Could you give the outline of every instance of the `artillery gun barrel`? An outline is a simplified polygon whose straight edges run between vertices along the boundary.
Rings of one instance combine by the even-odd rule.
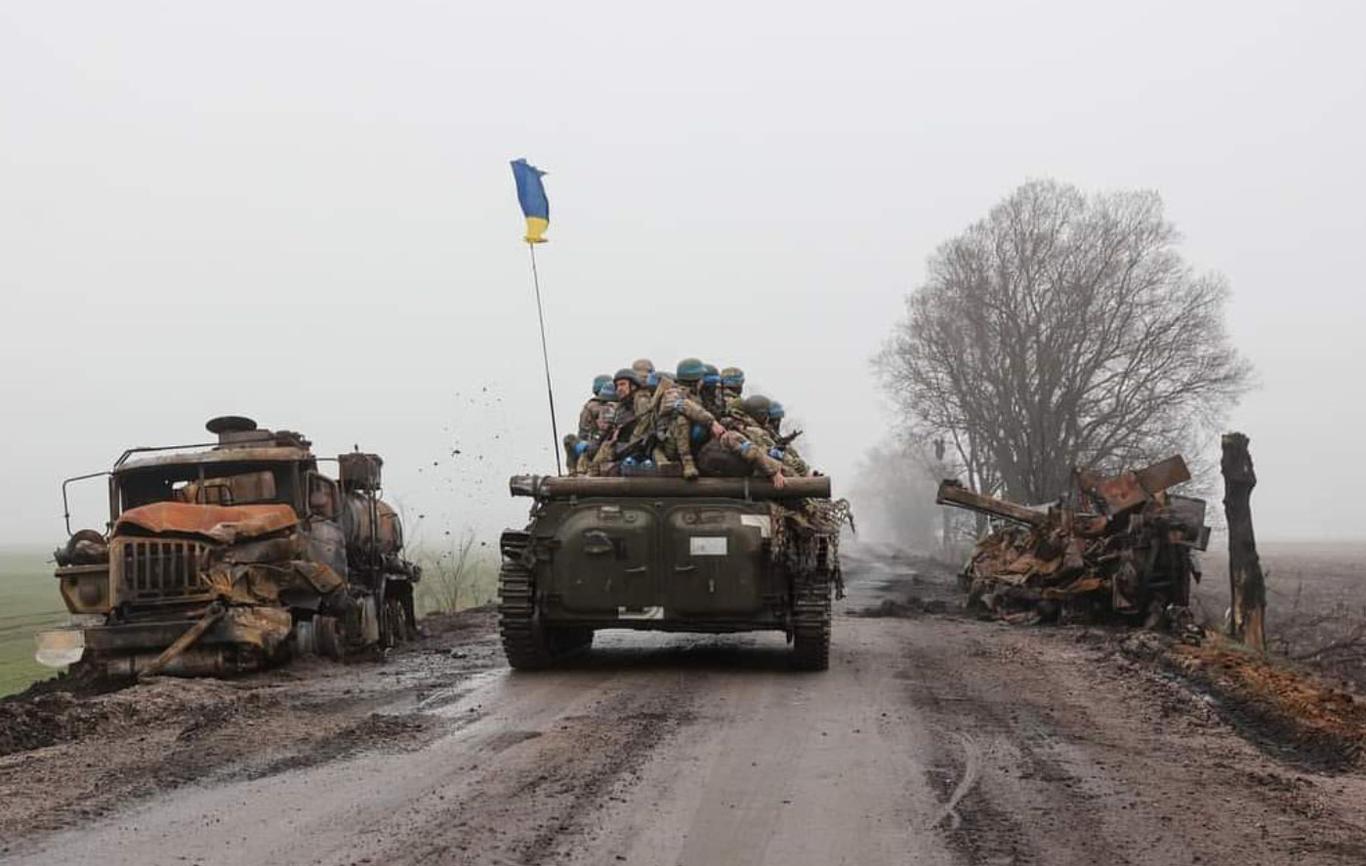
[[[557,477],[531,476],[513,476],[510,482],[511,495],[551,499],[578,497],[647,497],[660,498],[685,497],[738,498],[760,500],[784,500],[814,498],[828,499],[832,493],[829,476],[786,478],[783,489],[778,489],[768,480],[757,478],[705,478],[690,480],[668,477]]]
[[[936,504],[953,506],[1030,526],[1041,526],[1048,522],[1048,514],[1014,503],[969,490],[956,480],[948,479],[941,482],[936,499]]]

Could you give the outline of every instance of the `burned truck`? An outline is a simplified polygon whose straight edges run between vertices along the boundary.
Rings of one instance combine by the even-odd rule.
[[[820,671],[828,668],[832,594],[843,591],[838,556],[840,526],[847,518],[847,502],[831,502],[829,477],[789,478],[781,489],[758,478],[582,477],[516,476],[511,481],[511,494],[533,499],[528,527],[502,533],[499,584],[499,628],[505,655],[514,669],[537,669],[591,645],[596,629],[623,629],[713,633],[771,630],[784,632],[791,643],[794,667]]]
[[[1139,470],[1106,477],[1088,470],[1073,471],[1074,487],[1063,500],[1043,508],[1029,507],[968,490],[955,480],[945,480],[938,489],[936,503],[973,511],[996,520],[996,528],[979,541],[961,575],[970,608],[982,609],[1008,621],[1097,620],[1113,619],[1150,626],[1183,618],[1190,602],[1191,582],[1201,579],[1196,554],[1208,546],[1209,529],[1204,523],[1206,504],[1202,499],[1175,494],[1168,489],[1191,479],[1183,457],[1177,455]]]
[[[74,625],[38,636],[39,661],[102,675],[218,675],[257,669],[301,651],[340,657],[364,649],[386,648],[415,635],[414,585],[420,577],[420,567],[402,557],[403,541],[399,516],[381,497],[381,457],[358,451],[337,456],[335,479],[319,469],[329,459],[313,455],[310,441],[297,432],[260,429],[248,418],[225,415],[206,425],[217,441],[191,445],[131,448],[109,470],[69,479],[61,486],[69,541],[55,553],[57,582]],[[107,480],[109,517],[106,529],[71,532],[68,488],[73,482],[99,478]]]

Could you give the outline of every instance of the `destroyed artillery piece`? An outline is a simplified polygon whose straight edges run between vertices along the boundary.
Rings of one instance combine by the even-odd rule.
[[[421,568],[402,557],[402,529],[396,512],[380,498],[381,457],[359,451],[338,456],[337,480],[322,475],[309,441],[296,432],[259,429],[251,419],[227,415],[207,424],[217,443],[128,449],[109,470],[67,479],[62,486],[69,541],[55,553],[60,591],[74,626],[38,634],[38,661],[101,675],[216,675],[257,669],[301,651],[337,657],[366,648],[387,648],[416,634],[413,588]],[[87,529],[71,533],[68,485],[94,477],[108,480],[109,520],[106,532]]]
[[[944,480],[935,502],[976,512],[997,520],[999,525],[979,542],[961,574],[970,605],[1011,621],[1096,620],[1116,617],[1150,626],[1187,608],[1191,581],[1201,579],[1195,552],[1207,549],[1209,536],[1203,500],[1169,493],[1168,489],[1191,478],[1185,461],[1178,455],[1141,470],[1105,477],[1082,469],[1074,472],[1073,502],[1064,501],[1044,508],[1028,507],[968,490],[955,480]]]

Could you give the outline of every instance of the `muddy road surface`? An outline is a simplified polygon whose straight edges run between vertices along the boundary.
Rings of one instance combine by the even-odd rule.
[[[1210,698],[1119,651],[1117,635],[1082,629],[1028,629],[976,621],[955,613],[949,577],[927,561],[863,545],[846,552],[849,598],[837,603],[831,670],[817,674],[791,672],[780,636],[703,637],[603,633],[593,651],[552,672],[513,674],[502,664],[487,612],[434,622],[432,637],[384,662],[338,666],[317,662],[228,682],[163,680],[104,695],[46,695],[0,709],[0,863],[201,864],[802,864],[1106,863],[1355,864],[1366,862],[1366,780],[1351,764],[1325,764],[1242,729]]]

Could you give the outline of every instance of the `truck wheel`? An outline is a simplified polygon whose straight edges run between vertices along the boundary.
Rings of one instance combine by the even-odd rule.
[[[502,537],[502,564],[499,575],[499,631],[505,655],[511,668],[522,670],[533,670],[545,668],[553,661],[554,654],[551,640],[535,611],[534,591],[531,572],[525,565],[523,560],[529,539],[525,533],[507,532]]]

